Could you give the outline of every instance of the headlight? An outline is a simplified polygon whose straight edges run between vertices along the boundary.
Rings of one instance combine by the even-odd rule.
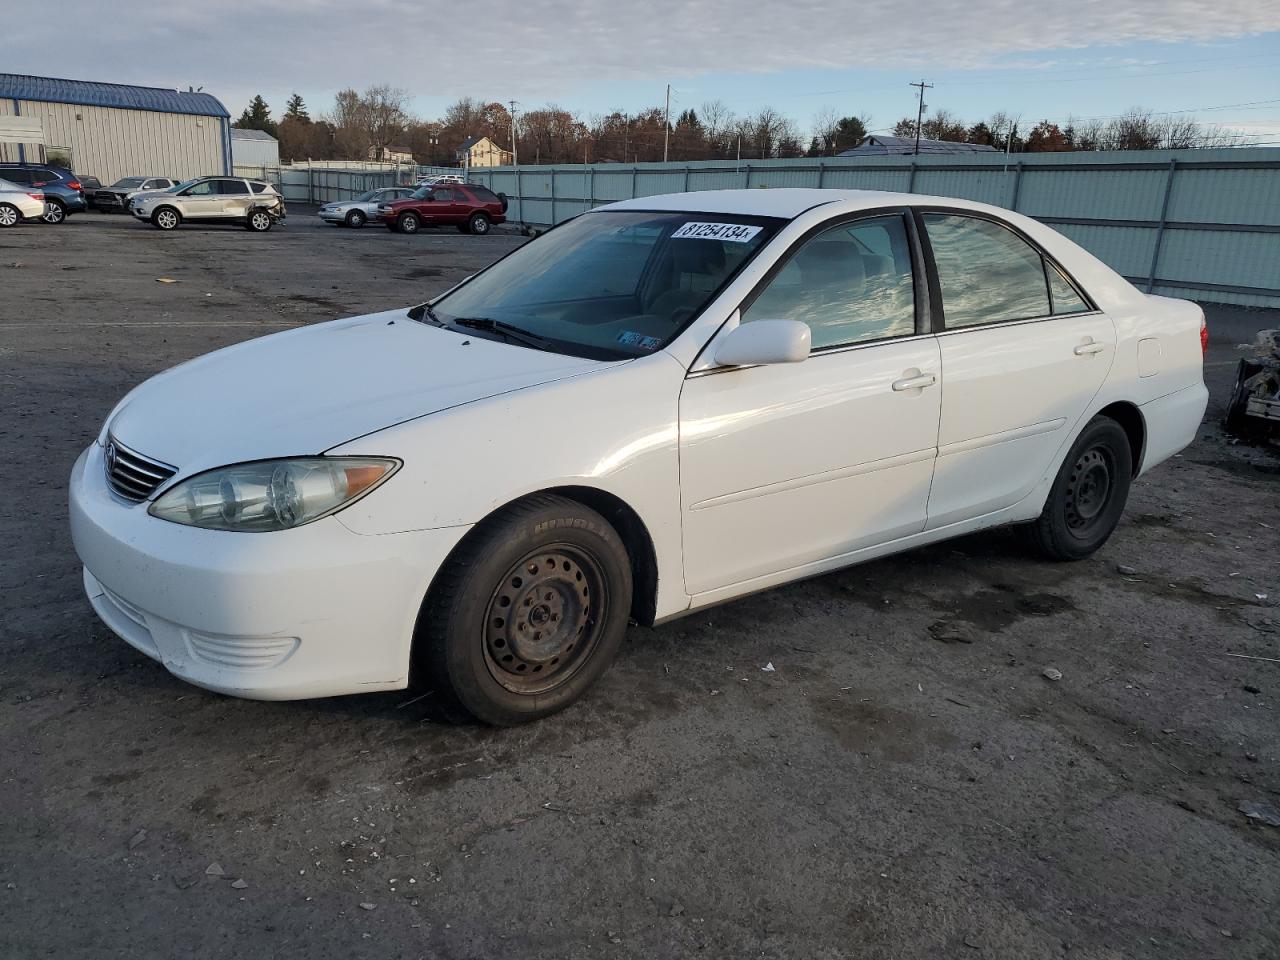
[[[385,458],[321,457],[256,462],[219,468],[182,481],[163,494],[148,510],[152,516],[181,524],[228,531],[270,532],[299,526],[333,513],[372,491],[398,469],[400,461]]]

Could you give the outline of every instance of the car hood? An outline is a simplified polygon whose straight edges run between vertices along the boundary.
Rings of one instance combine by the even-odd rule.
[[[178,467],[183,475],[231,463],[287,456],[314,455],[350,440],[405,421],[478,400],[599,369],[612,363],[543,352],[416,323],[399,310],[309,326],[242,343],[182,364],[143,383],[123,400],[107,424],[113,439],[135,451]]]

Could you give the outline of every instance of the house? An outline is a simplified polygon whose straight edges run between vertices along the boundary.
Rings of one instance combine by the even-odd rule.
[[[455,152],[455,157],[459,165],[468,165],[472,167],[512,166],[513,158],[511,152],[501,148],[486,136],[472,136],[463,141]]]
[[[209,93],[78,80],[0,73],[0,161],[57,163],[109,183],[121,177],[135,175],[161,175],[180,179],[232,173],[232,146],[229,115],[223,104]]]
[[[917,153],[915,138],[906,138],[883,135],[866,136],[856,147],[836,155],[842,157],[854,157],[896,155],[911,155]],[[942,141],[920,138],[918,153],[922,155],[990,153],[998,152],[995,148],[987,145],[961,142]]]
[[[389,145],[384,147],[370,146],[367,158],[372,161],[405,164],[414,164],[414,158],[412,150],[405,146]]]

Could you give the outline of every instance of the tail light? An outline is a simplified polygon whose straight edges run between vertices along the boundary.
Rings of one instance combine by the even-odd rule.
[[[80,191],[83,189],[81,183],[75,179],[68,181],[67,186],[73,190]]]
[[[28,193],[28,195],[31,199],[39,201],[44,201],[46,196],[42,193],[36,192],[38,193]]]
[[[1202,355],[1208,354],[1207,352],[1209,337],[1206,319],[1202,316],[1200,328],[1200,341],[1202,349]]]

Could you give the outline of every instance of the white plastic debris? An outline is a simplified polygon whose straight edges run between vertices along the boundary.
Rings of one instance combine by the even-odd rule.
[[[776,672],[773,663],[769,662],[762,668],[762,672]]]

